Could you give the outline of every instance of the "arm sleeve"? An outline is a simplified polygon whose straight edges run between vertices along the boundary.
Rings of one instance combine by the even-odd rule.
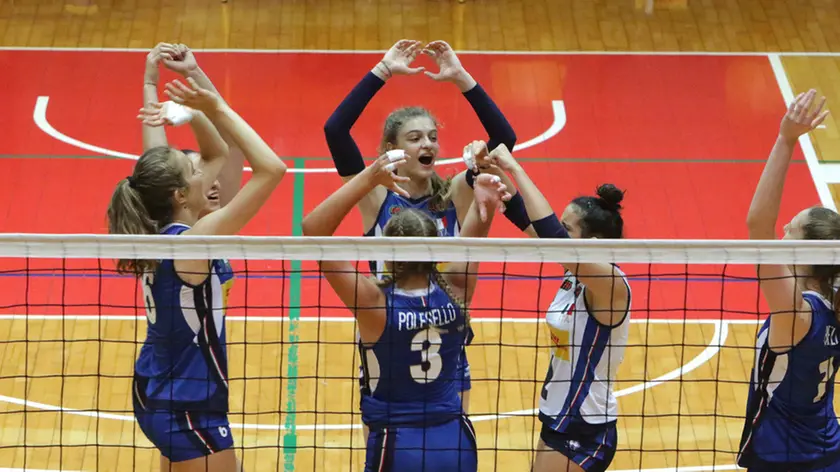
[[[539,220],[532,222],[534,230],[540,238],[569,238],[568,232],[566,230],[560,222],[555,213],[553,213],[548,216]]]
[[[352,127],[375,94],[381,89],[385,82],[369,71],[363,78],[351,91],[339,105],[324,125],[324,131],[328,147],[337,170],[342,177],[351,176],[359,173],[366,168],[361,152],[350,133]]]
[[[504,143],[512,153],[517,138],[513,129],[501,111],[479,83],[476,86],[463,94],[471,105],[483,126],[488,134],[488,149],[495,149],[499,144]]]

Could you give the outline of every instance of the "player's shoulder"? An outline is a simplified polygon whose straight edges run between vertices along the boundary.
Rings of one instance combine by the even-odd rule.
[[[159,232],[162,235],[178,235],[186,231],[191,228],[189,226],[181,223],[170,223],[161,228]]]

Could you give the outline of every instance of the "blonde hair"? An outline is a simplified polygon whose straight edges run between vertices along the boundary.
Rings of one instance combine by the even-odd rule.
[[[109,234],[129,234],[133,235],[158,234],[161,228],[172,221],[174,212],[174,191],[187,188],[187,183],[182,168],[175,157],[174,149],[164,146],[149,149],[140,157],[135,166],[132,175],[119,181],[113,193],[107,212]],[[145,272],[156,269],[158,261],[144,260],[120,259],[117,263],[118,273],[131,273],[139,277]]]
[[[438,270],[435,261],[397,261],[392,263],[392,272],[376,283],[381,287],[390,286],[409,276],[416,275],[425,275],[434,280],[437,284],[461,310],[465,317],[465,324],[469,327],[470,319],[466,303],[462,298],[455,295],[446,279]],[[415,209],[408,209],[404,208],[389,220],[383,231],[383,236],[394,237],[437,237],[437,229],[433,220],[425,213]]]
[[[388,145],[396,146],[399,132],[405,123],[413,119],[423,117],[428,118],[434,123],[436,127],[440,126],[438,121],[427,109],[420,107],[404,107],[394,111],[386,118],[378,153],[382,154],[388,150]],[[433,211],[444,211],[448,206],[451,200],[451,177],[444,180],[434,171],[431,177],[432,194],[429,203],[429,208]]]

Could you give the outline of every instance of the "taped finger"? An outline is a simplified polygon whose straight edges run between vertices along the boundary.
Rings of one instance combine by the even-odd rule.
[[[390,162],[393,162],[407,158],[406,157],[406,153],[402,150],[390,150],[386,152],[386,154]]]

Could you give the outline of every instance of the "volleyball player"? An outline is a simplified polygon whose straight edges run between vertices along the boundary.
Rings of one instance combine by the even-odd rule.
[[[196,114],[189,122],[198,143],[199,152],[187,149],[181,149],[193,162],[198,168],[204,164],[200,152],[212,152],[213,148],[228,145],[229,152],[223,168],[220,172],[218,180],[214,182],[207,194],[208,206],[202,215],[218,209],[228,203],[238,191],[242,181],[243,163],[243,156],[241,151],[229,136],[222,136],[209,120],[202,114]],[[209,78],[199,66],[193,53],[186,45],[180,44],[160,43],[147,54],[143,90],[144,107],[157,107],[159,103],[158,96],[159,68],[161,64],[186,78],[193,78],[200,87],[222,97]],[[168,146],[166,131],[161,125],[153,126],[143,122],[142,127],[143,151],[160,146]],[[224,143],[219,142],[224,138]]]
[[[363,378],[361,407],[363,422],[371,429],[367,440],[366,471],[476,471],[477,453],[473,428],[463,412],[455,379],[469,328],[467,311],[477,276],[478,263],[449,263],[442,270],[433,262],[386,262],[387,275],[380,280],[358,276],[351,262],[321,261],[320,267],[329,284],[357,319]],[[309,236],[330,236],[352,208],[379,186],[404,196],[410,194],[397,185],[408,185],[409,177],[396,175],[396,170],[412,165],[404,152],[393,151],[381,157],[334,193],[307,216],[302,223],[303,234]],[[482,237],[487,235],[496,207],[511,197],[498,177],[484,174],[476,178],[472,204],[465,215],[461,236]],[[383,228],[383,236],[436,237],[439,233],[434,221],[426,212],[406,208],[393,216]]]
[[[237,466],[228,419],[228,377],[224,321],[225,305],[233,274],[229,265],[223,260],[123,260],[118,261],[119,272],[135,274],[142,284],[147,316],[147,334],[136,363],[132,392],[135,416],[142,431],[161,453],[161,469],[176,471],[235,471]],[[183,152],[163,146],[148,149],[138,160],[131,175],[117,184],[108,209],[109,232],[115,234],[214,235],[235,234],[256,214],[285,174],[286,166],[254,131],[217,95],[200,87],[194,79],[188,77],[189,87],[177,80],[166,85],[166,92],[173,101],[204,114],[220,132],[227,133],[242,151],[253,169],[253,176],[227,205],[204,216],[207,205],[206,194],[224,164],[227,149],[202,150],[202,166],[196,166]],[[159,106],[141,109],[141,117],[146,124],[159,125],[163,123]]]
[[[761,264],[757,268],[759,286],[771,313],[758,332],[756,354],[751,376],[747,410],[737,464],[751,471],[840,471],[840,426],[833,406],[835,374],[840,363],[840,323],[838,319],[839,302],[834,283],[840,267],[827,265],[797,266]],[[814,107],[815,90],[796,96],[781,122],[780,131],[758,183],[747,218],[750,239],[775,239],[775,232],[786,175],[798,138],[816,128],[825,118],[828,112],[822,112],[825,98]],[[840,216],[834,211],[820,206],[801,210],[785,227],[783,239],[802,240],[840,240]]]
[[[575,471],[598,472],[605,471],[613,459],[617,445],[617,401],[612,390],[629,336],[631,291],[625,275],[615,264],[561,262],[565,270],[564,278],[545,316],[552,342],[550,363],[539,401],[539,417],[543,425],[533,468],[535,472]],[[623,237],[623,221],[620,204],[624,193],[610,183],[599,186],[595,196],[582,196],[574,199],[567,205],[559,219],[543,195],[503,144],[489,153],[489,161],[500,167],[511,176],[519,189],[536,233],[541,238],[597,238],[618,239]],[[473,144],[476,156],[487,152],[483,142]]]
[[[403,149],[408,155],[407,163],[399,171],[412,179],[406,185],[407,195],[400,195],[382,187],[376,187],[360,201],[359,207],[366,236],[380,236],[390,217],[404,209],[418,209],[433,218],[440,236],[456,236],[472,202],[471,188],[476,175],[472,169],[460,173],[449,181],[444,180],[435,172],[434,165],[439,153],[438,125],[432,114],[419,106],[396,109],[386,118],[381,143],[378,150],[380,154],[392,149]],[[326,123],[324,129],[327,143],[339,174],[345,183],[366,168],[362,155],[350,133],[352,127],[372,98],[394,76],[419,74],[424,68],[410,68],[411,64],[421,51],[432,58],[440,68],[438,73],[424,71],[433,80],[450,82],[456,85],[473,108],[488,134],[491,147],[503,142],[512,149],[516,140],[514,131],[502,113],[484,90],[466,70],[451,47],[443,41],[435,41],[423,47],[419,41],[401,40],[395,44],[338,106]],[[523,231],[531,231],[530,222],[521,198],[504,173],[497,173],[514,195],[506,205],[505,216]],[[459,372],[464,410],[468,413],[471,379],[466,354]],[[379,277],[383,276],[383,261],[371,262],[371,270]]]

